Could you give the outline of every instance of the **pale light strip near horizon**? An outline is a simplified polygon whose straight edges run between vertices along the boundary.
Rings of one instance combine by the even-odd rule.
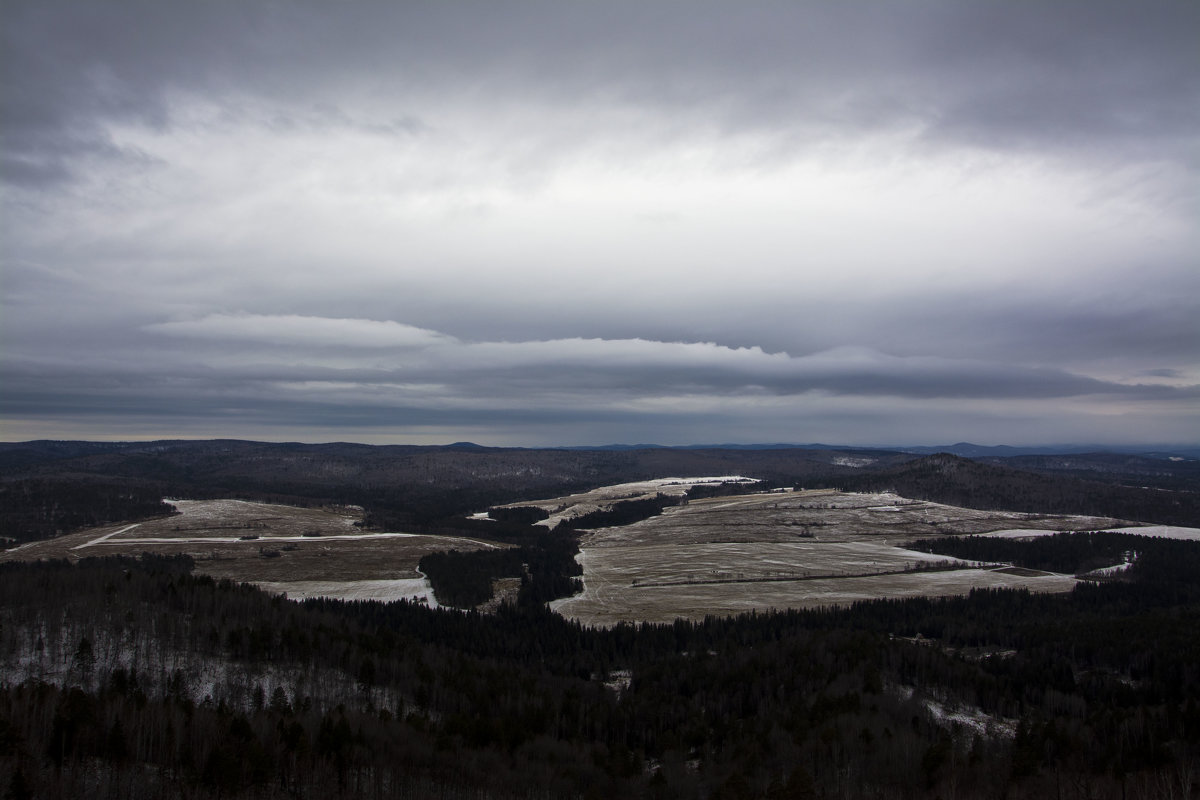
[[[433,444],[468,440],[490,445],[823,441],[844,444],[1196,444],[1200,433],[1200,61],[1194,49],[1200,6],[1186,0],[1005,2],[699,3],[418,2],[141,4],[119,0],[13,0],[0,13],[0,440],[207,438]]]

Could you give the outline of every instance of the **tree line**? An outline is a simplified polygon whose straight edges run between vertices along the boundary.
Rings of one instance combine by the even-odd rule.
[[[1159,554],[1134,540],[1119,545],[1142,553],[1126,580],[1085,584],[1062,596],[984,589],[959,598],[864,602],[843,608],[588,629],[530,603],[502,606],[495,615],[431,609],[408,603],[286,601],[250,587],[193,575],[188,558],[111,559],[1,566],[0,584],[0,789],[11,796],[376,797],[931,797],[1151,797],[1191,791],[1200,738],[1200,545],[1170,542]]]
[[[0,547],[6,539],[13,544],[48,538],[79,529],[134,519],[144,519],[173,514],[175,509],[163,502],[162,487],[150,485],[130,485],[124,482],[102,481],[77,481],[58,479],[28,479],[4,483],[0,481]]]

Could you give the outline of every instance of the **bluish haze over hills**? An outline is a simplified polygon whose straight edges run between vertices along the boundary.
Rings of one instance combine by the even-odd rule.
[[[111,439],[203,437],[506,445],[800,441],[858,444],[973,441],[985,444],[1195,444],[1200,426],[1200,226],[1196,226],[1200,162],[1200,6],[1190,1],[1098,2],[624,3],[148,3],[15,0],[0,9],[0,439]]]

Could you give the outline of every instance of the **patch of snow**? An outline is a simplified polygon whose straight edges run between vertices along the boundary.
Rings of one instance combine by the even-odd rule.
[[[1178,526],[1151,525],[1149,526],[1135,526],[1104,529],[1104,532],[1124,533],[1151,537],[1190,541],[1200,541],[1200,528],[1194,528]],[[1001,538],[1024,539],[1053,535],[1064,532],[1079,532],[1071,531],[1028,529],[1006,529],[987,532],[973,535]]]
[[[831,461],[835,465],[857,468],[868,466],[876,463],[877,459],[871,458],[858,457],[838,456]]]
[[[3,552],[14,553],[39,544],[45,540],[37,540],[28,542],[12,548],[5,549]]]
[[[1014,738],[1018,722],[1012,719],[993,717],[979,709],[964,706],[950,707],[932,699],[926,699],[923,704],[929,713],[938,723],[952,728],[957,726],[973,735],[977,735],[993,738]]]
[[[605,687],[613,691],[619,697],[624,691],[628,690],[632,680],[632,672],[628,670],[614,670],[609,673],[604,683]]]
[[[1039,537],[1056,535],[1065,531],[1056,530],[1034,529],[1004,529],[975,534],[975,536],[1010,539],[1030,539]]]
[[[660,494],[671,496],[681,496],[694,486],[735,483],[740,484],[760,483],[759,479],[736,475],[720,476],[684,477],[668,477],[606,486],[569,496],[508,504],[500,508],[536,507],[547,511],[551,516],[534,524],[553,530],[561,521],[571,519],[627,501],[648,499]]]
[[[1153,537],[1189,541],[1200,541],[1200,528],[1176,526],[1155,525],[1147,526],[1106,529],[1112,532],[1133,534]]]
[[[257,581],[253,583],[267,591],[286,594],[289,599],[298,600],[317,597],[341,600],[371,600],[383,602],[391,602],[403,599],[425,604],[432,608],[439,607],[431,586],[426,578],[410,578],[408,579],[336,581]]]
[[[919,697],[920,704],[936,722],[952,730],[956,728],[973,736],[978,735],[990,738],[1014,738],[1018,723],[1017,720],[989,715],[980,709],[922,693]],[[894,686],[890,689],[906,701],[918,696],[916,688],[911,686]]]
[[[137,527],[139,523],[134,523],[101,536],[97,538],[71,548],[72,550],[76,550],[90,546],[103,543],[111,537],[115,536]]]
[[[1128,561],[1121,564],[1115,565],[1094,570],[1088,573],[1085,577],[1108,577],[1120,574],[1128,570],[1133,566],[1133,562]]]

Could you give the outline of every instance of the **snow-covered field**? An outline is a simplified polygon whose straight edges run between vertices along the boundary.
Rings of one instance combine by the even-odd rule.
[[[1120,533],[1125,533],[1151,537],[1191,541],[1200,541],[1200,528],[1183,527],[1179,526],[1147,525],[1143,526],[1115,527],[1103,528],[1102,530]],[[984,533],[983,535],[1001,538],[1026,539],[1049,535],[1059,532],[1054,530],[1028,529],[1005,529]],[[1082,527],[1073,529],[1078,531],[1093,530],[1098,529]]]
[[[980,533],[975,535],[998,538],[1011,539],[1030,539],[1043,536],[1052,535],[1062,532],[1057,530],[1033,529],[1016,528],[1014,529],[1005,529]]]
[[[1059,531],[1116,528],[1122,521],[1100,518],[979,511],[908,499],[889,493],[843,493],[830,490],[802,490],[697,499],[635,524],[585,533],[581,541],[584,593],[553,604],[562,613],[590,624],[608,625],[620,620],[664,621],[769,609],[847,603],[862,599],[964,593],[978,586],[1023,586],[1039,591],[1068,591],[1076,581],[1069,576],[982,570],[952,559],[906,550],[901,545],[914,539],[951,534],[977,534],[1024,537]],[[133,524],[112,525],[0,552],[0,560],[84,557],[99,554],[186,554],[195,559],[197,572],[256,584],[296,599],[316,596],[382,600],[423,597],[431,605],[436,602],[417,566],[423,554],[450,549],[466,550],[497,545],[467,538],[360,532],[361,508],[302,508],[234,500],[175,501],[180,515]],[[684,492],[695,485],[752,481],[739,475],[690,478],[667,478],[610,486],[584,493],[522,504],[543,507],[552,514],[546,525],[624,501]],[[1200,529],[1151,526],[1122,529],[1138,534],[1200,540]]]
[[[672,477],[604,486],[593,490],[563,497],[515,503],[501,508],[535,507],[545,510],[551,516],[535,524],[553,529],[561,521],[578,517],[598,510],[610,508],[617,502],[648,499],[660,494],[670,496],[681,496],[694,486],[710,484],[741,483],[758,483],[758,479],[730,475],[682,478]]]
[[[415,601],[433,607],[438,605],[428,580],[424,578],[415,579],[340,581],[261,581],[256,584],[270,592],[286,594],[289,599],[300,600],[313,597],[321,597],[345,600],[372,600],[384,602],[403,600]]]
[[[431,588],[417,568],[420,558],[428,553],[456,549],[462,551],[499,546],[470,538],[433,536],[395,532],[365,533],[355,524],[361,522],[361,507],[305,508],[228,499],[199,501],[168,500],[180,511],[178,515],[131,524],[106,526],[38,542],[0,553],[0,560],[52,558],[76,559],[96,555],[185,554],[195,559],[197,573],[253,583],[296,599],[319,596],[341,599],[392,600],[422,598],[428,605],[436,605]]]
[[[977,587],[1022,587],[1045,592],[1068,592],[1077,582],[1072,576],[1030,571],[1000,571],[903,548],[903,543],[919,538],[1017,528],[1049,532],[1112,526],[1114,519],[981,511],[903,498],[892,493],[844,493],[831,490],[802,490],[694,500],[632,525],[597,530],[583,536],[578,560],[583,569],[584,593],[551,604],[561,614],[591,625],[610,625],[622,620],[667,622],[679,617],[694,619],[759,610],[814,607],[879,598],[964,594]]]
[[[846,605],[862,600],[932,596],[963,595],[975,588],[1028,588],[1035,592],[1069,592],[1077,582],[1073,577],[1048,573],[1030,577],[1015,575],[994,570],[966,569],[865,576],[816,578],[807,580],[734,584],[683,584],[666,587],[631,587],[589,578],[585,567],[585,592],[579,596],[553,601],[551,607],[565,616],[590,625],[609,626],[621,621],[670,622],[677,618],[699,620],[708,615],[723,616],[754,611]]]

